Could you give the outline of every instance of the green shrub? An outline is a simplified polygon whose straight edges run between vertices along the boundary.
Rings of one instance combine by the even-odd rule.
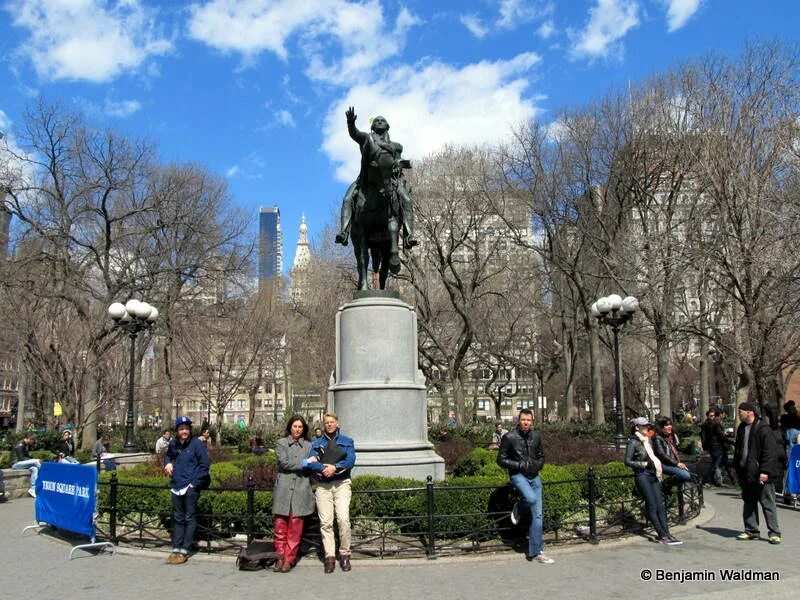
[[[7,450],[2,450],[0,453],[0,469],[6,469],[11,467],[11,452]]]
[[[453,468],[453,475],[457,477],[472,476],[477,475],[482,467],[489,465],[496,465],[497,451],[490,450],[483,448],[476,448],[468,454],[457,461]]]
[[[243,468],[234,462],[227,462],[223,463],[216,463],[211,465],[210,470],[212,485],[217,486],[224,486],[229,481],[240,481],[245,472]]]
[[[398,478],[382,477],[368,474],[356,477],[352,480],[353,500],[351,506],[351,515],[359,517],[367,516],[372,517],[417,516],[426,514],[427,508],[426,491],[418,489],[426,486],[425,482],[404,478]],[[401,492],[388,494],[378,493],[357,493],[364,490],[398,490],[416,487],[418,491]]]
[[[580,479],[585,476],[585,466],[581,465],[573,466],[546,465],[539,474],[543,483],[569,481],[568,483],[560,483],[556,485],[543,485],[543,508],[545,524],[545,529],[559,529],[564,519],[581,508],[585,503],[583,492],[584,484]]]
[[[599,503],[607,504],[631,497],[634,485],[631,477],[632,471],[621,462],[612,462],[602,465],[597,465],[594,467],[596,476],[597,494],[596,501]],[[588,498],[588,489],[585,496]]]

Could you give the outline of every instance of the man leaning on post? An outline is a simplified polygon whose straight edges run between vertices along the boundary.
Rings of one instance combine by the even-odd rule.
[[[529,533],[529,548],[525,559],[543,564],[553,564],[554,560],[543,554],[543,525],[542,484],[539,473],[544,465],[544,457],[540,432],[533,430],[533,412],[527,408],[520,411],[516,427],[502,437],[497,460],[498,465],[508,470],[511,482],[521,496],[521,500],[516,502],[511,513],[511,522],[516,525],[525,511],[530,511],[531,523]]]

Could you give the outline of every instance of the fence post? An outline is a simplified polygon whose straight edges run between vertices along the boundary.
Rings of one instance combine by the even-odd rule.
[[[249,545],[252,541],[254,537],[254,494],[255,488],[253,476],[249,474],[247,484],[247,544]]]
[[[678,511],[679,523],[683,524],[686,523],[685,509],[684,502],[684,484],[685,483],[681,482],[677,485],[676,498],[678,506]]]
[[[110,483],[110,514],[109,531],[111,543],[117,545],[117,536],[116,532],[117,518],[117,506],[118,486],[117,475],[116,471],[112,471]]]
[[[434,494],[434,486],[432,476],[428,475],[426,484],[428,533],[427,558],[431,560],[436,559],[435,533],[434,528],[434,513],[435,509]]]
[[[593,466],[590,466],[587,474],[588,478],[589,528],[590,541],[595,544],[597,540],[597,530],[596,507],[597,491],[596,474]]]

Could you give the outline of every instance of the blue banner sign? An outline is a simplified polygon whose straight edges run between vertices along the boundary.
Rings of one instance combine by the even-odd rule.
[[[94,516],[96,508],[97,471],[95,466],[64,463],[46,462],[42,464],[36,484],[35,514],[37,522],[44,523],[93,538],[95,534]]]
[[[791,494],[800,494],[800,444],[796,444],[791,447],[791,452],[787,467],[787,491]]]

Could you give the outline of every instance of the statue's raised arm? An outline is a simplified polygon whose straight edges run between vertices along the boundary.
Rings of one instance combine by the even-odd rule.
[[[352,139],[361,145],[365,142],[369,135],[368,133],[358,130],[355,124],[357,117],[354,107],[350,106],[346,112],[346,117],[348,128],[348,133]]]

